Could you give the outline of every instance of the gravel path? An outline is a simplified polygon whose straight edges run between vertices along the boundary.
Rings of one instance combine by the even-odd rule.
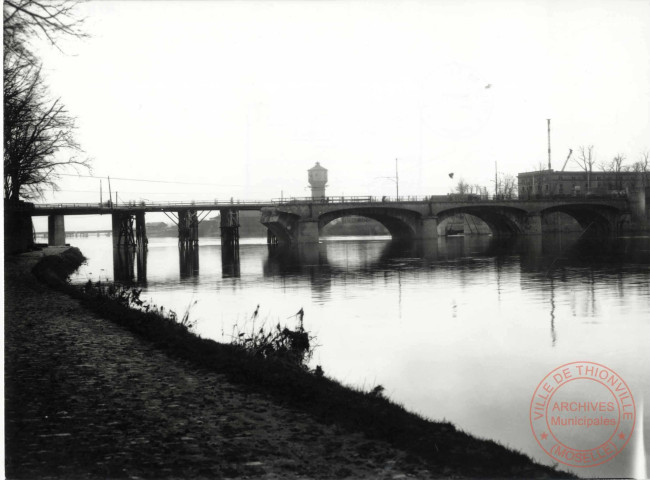
[[[349,434],[278,405],[268,399],[228,383],[223,376],[203,371],[166,355],[132,334],[86,310],[75,300],[40,284],[28,272],[41,253],[5,259],[5,378],[6,472],[7,478],[269,478],[426,478],[431,475],[424,470],[414,470],[413,460],[406,462],[405,454],[381,442],[367,440],[361,434]],[[57,249],[47,249],[46,254],[56,253]]]

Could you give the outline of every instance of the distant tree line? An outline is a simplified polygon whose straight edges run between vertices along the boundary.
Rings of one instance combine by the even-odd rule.
[[[28,200],[41,197],[46,188],[56,189],[57,172],[66,167],[89,167],[89,160],[79,157],[83,152],[74,138],[75,120],[66,109],[59,98],[51,98],[44,83],[41,63],[29,42],[36,37],[44,38],[54,46],[59,36],[83,37],[80,27],[81,21],[74,18],[73,10],[77,2],[58,0],[4,0],[3,11],[4,160],[4,201],[17,202],[21,199]]]
[[[495,185],[493,190],[478,184],[471,184],[460,178],[454,188],[454,193],[464,195],[476,195],[480,197],[487,198],[491,192],[497,197],[510,198],[515,198],[517,195],[517,177],[511,174],[499,173],[495,180]]]
[[[641,153],[640,158],[631,164],[626,164],[626,156],[620,153],[616,154],[610,161],[601,161],[599,164],[601,171],[608,172],[614,172],[615,178],[616,189],[622,189],[622,172],[634,172],[641,173],[641,180],[644,187],[648,185],[648,177],[650,158],[650,152],[646,151]],[[584,171],[587,173],[587,190],[591,190],[591,173],[596,162],[593,144],[579,147],[578,155],[575,159],[575,163]]]

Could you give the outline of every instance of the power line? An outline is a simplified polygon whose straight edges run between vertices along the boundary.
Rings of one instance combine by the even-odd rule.
[[[129,181],[133,181],[151,183],[179,184],[188,185],[195,185],[218,186],[226,186],[230,187],[234,186],[241,187],[246,186],[241,184],[217,184],[211,183],[191,182],[169,181],[160,180],[144,179],[127,178],[119,177],[112,177],[113,180]],[[78,177],[99,179],[103,179],[108,177],[101,176],[89,175],[65,174],[61,173],[57,175],[63,176]]]
[[[155,191],[157,192],[149,191],[132,191],[120,190],[119,193],[129,194],[148,195],[179,195],[196,194],[198,191],[177,191],[173,192]],[[54,192],[57,193],[63,192],[86,193],[98,193],[100,190],[83,190],[63,189],[59,189]],[[210,192],[199,192],[207,195]]]

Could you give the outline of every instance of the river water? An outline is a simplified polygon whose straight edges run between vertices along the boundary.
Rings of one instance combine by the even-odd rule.
[[[650,393],[650,237],[631,237],[599,242],[565,234],[497,242],[488,236],[442,238],[424,245],[398,246],[385,237],[329,238],[319,245],[291,251],[268,247],[263,239],[242,239],[238,260],[223,258],[219,238],[201,238],[198,257],[180,258],[176,238],[151,238],[146,260],[112,256],[111,237],[68,238],[90,259],[71,279],[76,283],[100,279],[131,280],[143,286],[142,298],[182,313],[191,305],[190,314],[200,335],[227,342],[235,330],[253,329],[252,313],[260,306],[255,328],[262,323],[295,325],[298,309],[305,309],[305,328],[318,338],[312,366],[321,365],[326,374],[349,385],[370,389],[380,384],[389,398],[431,419],[452,421],[461,430],[511,446],[546,464],[554,463],[541,449],[532,435],[529,414],[532,395],[542,378],[557,366],[576,361],[591,361],[608,366],[624,378],[639,406]],[[611,461],[598,467],[572,469],[582,476],[637,476],[643,473],[643,452],[650,454],[635,435],[625,449]],[[636,427],[650,440],[650,414],[638,415]]]

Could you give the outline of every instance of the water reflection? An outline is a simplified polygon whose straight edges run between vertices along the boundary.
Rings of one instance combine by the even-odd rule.
[[[298,277],[308,279],[312,292],[312,298],[320,302],[326,301],[330,296],[332,272],[327,257],[327,244],[312,244],[302,245],[296,248],[291,248],[276,244],[267,245],[268,255],[263,264],[263,276],[269,278],[280,278],[283,282],[283,287],[287,287],[283,279]]]
[[[336,276],[348,272],[369,273],[378,271],[423,268],[430,268],[437,265],[475,266],[480,267],[483,259],[494,258],[498,269],[514,254],[520,254],[524,270],[539,271],[545,264],[542,254],[542,241],[539,236],[518,241],[510,238],[493,238],[485,235],[475,237],[454,237],[431,242],[403,242],[383,241],[330,243],[326,242],[316,245],[307,245],[296,248],[275,245],[269,247],[269,253],[264,266],[264,276],[307,274],[315,269],[322,275]]]
[[[327,244],[308,244],[295,247],[290,247],[276,244],[267,246],[268,252],[268,256],[264,263],[264,276],[273,276],[289,274],[308,274],[316,268],[326,273],[328,269],[327,252]]]
[[[179,265],[180,277],[181,279],[196,278],[199,274],[199,247],[191,244],[183,243],[178,246],[179,258]]]
[[[486,236],[442,238],[435,242],[397,243],[384,239],[327,240],[321,244],[289,249],[260,242],[241,243],[237,252],[222,248],[216,239],[204,243],[189,256],[178,249],[176,239],[152,239],[143,270],[147,279],[142,295],[167,308],[183,311],[189,303],[199,300],[192,313],[198,321],[197,332],[207,338],[228,341],[223,332],[230,332],[234,323],[247,321],[259,303],[261,320],[284,321],[304,307],[306,327],[317,336],[319,345],[314,361],[335,378],[357,386],[382,383],[391,398],[431,418],[447,418],[468,432],[516,446],[542,463],[547,460],[532,436],[526,411],[533,390],[544,374],[563,363],[585,359],[612,366],[624,376],[636,394],[650,396],[650,359],[646,343],[650,333],[650,238],[625,238],[603,241],[565,234],[496,239]],[[110,256],[104,255],[111,239],[74,239],[89,261],[73,281],[87,282],[89,272],[110,271]],[[133,279],[133,251],[113,258],[115,278]],[[590,473],[607,477],[612,473],[627,474],[625,451],[610,464]],[[179,280],[176,255],[188,262]],[[203,255],[200,272],[198,268],[198,254]]]
[[[587,283],[593,285],[595,280],[593,269],[603,265],[622,269],[617,278],[621,279],[623,264],[637,265],[636,270],[649,263],[648,239],[621,239],[603,242],[587,238],[570,237],[565,233],[564,236],[534,236],[515,238],[495,238],[487,236],[452,237],[434,242],[414,242],[370,241],[330,243],[326,242],[316,245],[307,245],[296,248],[273,245],[268,246],[268,255],[264,262],[263,274],[267,277],[290,275],[310,275],[314,272],[324,276],[334,277],[352,272],[363,273],[420,269],[454,265],[461,273],[483,268],[488,258],[495,267],[497,284],[503,272],[516,262],[522,273],[531,274],[540,279],[566,281],[568,269],[579,267],[587,269]],[[622,284],[619,280],[618,287],[623,294]],[[594,304],[595,295],[592,290],[591,300]],[[544,287],[552,284],[543,283]]]
[[[239,278],[241,275],[240,267],[239,244],[227,243],[229,244],[222,244],[221,249],[222,273],[222,278]]]
[[[148,252],[147,248],[137,248],[136,251],[137,273],[137,279],[139,284],[146,285],[147,283],[147,260]]]
[[[125,247],[113,247],[113,276],[116,281],[127,283],[132,283],[135,279],[135,251],[133,248]]]
[[[549,312],[550,316],[551,346],[555,348],[557,341],[557,333],[555,327],[555,291],[553,278],[551,278],[550,283],[550,308]]]
[[[134,283],[136,280],[136,271],[137,273],[137,284],[146,285],[147,281],[147,256],[148,252],[146,248],[128,247],[113,247],[113,278],[117,281],[125,283]]]

